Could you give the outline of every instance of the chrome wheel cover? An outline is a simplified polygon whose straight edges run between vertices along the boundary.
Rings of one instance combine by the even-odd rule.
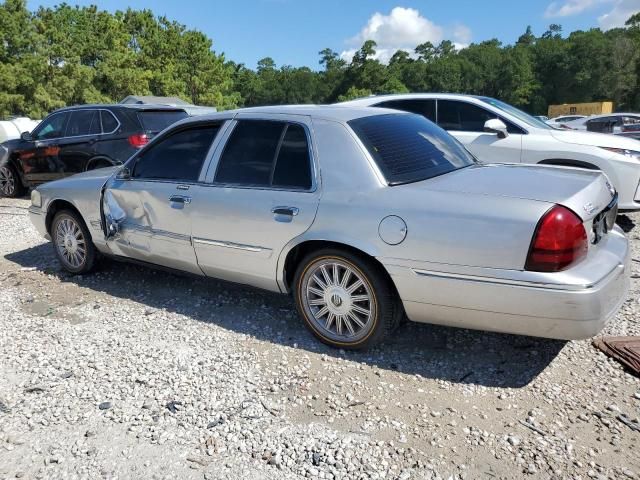
[[[87,256],[86,241],[81,228],[71,217],[65,216],[56,224],[55,239],[55,245],[60,258],[66,267],[75,270],[81,268],[85,262]]]
[[[376,304],[372,288],[361,272],[348,263],[336,258],[320,260],[307,269],[302,279],[301,294],[302,305],[310,321],[314,323],[314,328],[323,336],[333,341],[353,343],[367,337],[373,328],[376,311]]]
[[[16,179],[11,170],[7,166],[2,166],[0,169],[0,193],[6,196],[11,196],[15,194],[16,188]]]

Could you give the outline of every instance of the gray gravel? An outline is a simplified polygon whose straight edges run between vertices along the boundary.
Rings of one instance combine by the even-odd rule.
[[[217,281],[182,277],[116,262],[103,262],[97,274],[71,277],[60,270],[49,243],[38,237],[26,216],[27,200],[0,199],[0,478],[203,479],[283,479],[307,477],[329,479],[570,478],[640,478],[640,434],[618,420],[620,413],[637,420],[640,415],[640,381],[594,349],[588,341],[562,342],[413,324],[403,325],[389,343],[363,354],[333,350],[319,344],[303,329],[289,298]],[[604,334],[640,335],[638,281],[634,278],[630,297]],[[630,231],[635,257],[640,260],[639,228]],[[640,222],[640,215],[629,215],[629,222]],[[634,274],[640,274],[640,263],[635,261]]]

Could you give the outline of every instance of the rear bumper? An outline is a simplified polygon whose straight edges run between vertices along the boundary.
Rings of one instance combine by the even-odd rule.
[[[448,273],[407,266],[386,265],[400,294],[408,317],[413,321],[459,327],[559,339],[583,339],[596,335],[616,313],[626,298],[629,287],[630,255],[626,238],[617,230],[609,235],[615,235],[609,246],[615,250],[619,261],[601,278],[585,284],[549,284],[545,283],[507,280],[500,278]]]

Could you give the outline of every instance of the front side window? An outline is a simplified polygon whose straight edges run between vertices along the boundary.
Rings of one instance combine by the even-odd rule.
[[[250,120],[241,120],[236,125],[227,143],[221,156],[215,177],[216,183],[250,186],[302,189],[307,190],[311,188],[312,180],[309,151],[306,133],[302,125],[276,121]]]
[[[544,122],[521,110],[511,105],[496,99],[488,97],[476,97],[481,101],[495,108],[508,114],[522,122],[532,127],[549,130],[553,128]]]
[[[484,132],[484,123],[488,120],[498,118],[495,114],[469,103],[450,100],[438,100],[438,125],[446,130],[474,132]]]
[[[387,108],[400,110],[421,115],[434,122],[436,121],[436,101],[433,99],[419,99],[415,100],[411,99],[405,100],[393,100],[380,103],[374,106],[383,108]]]
[[[140,179],[163,180],[170,180],[192,182],[197,181],[202,167],[210,147],[219,129],[219,125],[209,125],[188,128],[175,133],[142,151],[135,162],[132,177]]]
[[[416,182],[447,173],[473,164],[475,160],[461,144],[446,132],[421,116],[409,114],[390,114],[365,117],[347,122],[363,143],[383,174],[389,185]]]
[[[97,134],[101,133],[100,120],[99,113],[95,110],[74,110],[71,114],[66,130],[66,136],[69,137]]]
[[[33,136],[35,140],[44,140],[60,138],[64,136],[66,123],[69,114],[65,112],[66,113],[57,113],[44,120],[34,132]]]

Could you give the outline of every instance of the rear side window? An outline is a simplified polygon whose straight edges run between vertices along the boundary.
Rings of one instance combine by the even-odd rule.
[[[137,115],[144,131],[151,133],[157,133],[174,123],[187,117],[187,113],[181,110],[174,111],[170,110],[163,111],[141,110]]]
[[[112,113],[106,110],[100,110],[102,125],[102,132],[106,134],[114,132],[118,127],[118,122]]]
[[[136,161],[133,173],[133,178],[145,179],[186,181],[193,182],[197,181],[208,151],[219,129],[219,125],[210,125],[191,128],[179,131],[155,144],[145,151],[141,152],[141,156]]]
[[[375,105],[377,107],[395,109],[417,114],[421,115],[434,122],[436,121],[436,102],[432,99],[423,99],[419,100],[396,100],[388,101]]]
[[[68,123],[65,136],[69,137],[98,134],[101,133],[100,118],[97,110],[76,110],[71,112],[71,116]]]
[[[226,145],[220,160],[215,179],[217,183],[241,185],[302,189],[310,189],[312,184],[309,150],[306,133],[302,125],[274,121],[244,120],[237,123]]]
[[[347,122],[361,140],[378,166],[387,181],[391,185],[420,181],[456,170],[474,164],[474,159],[458,141],[441,129],[421,116],[408,114],[388,114],[360,118]]]

